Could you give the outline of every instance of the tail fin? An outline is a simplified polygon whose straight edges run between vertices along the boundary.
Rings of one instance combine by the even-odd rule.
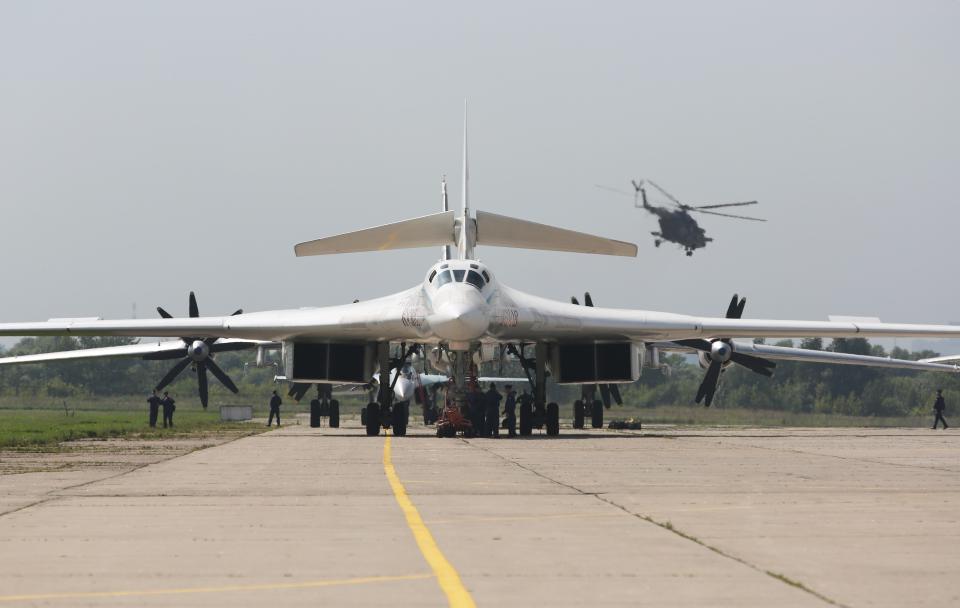
[[[460,259],[473,259],[474,255],[473,249],[476,241],[475,225],[471,218],[469,207],[469,179],[467,125],[467,103],[465,99],[464,106],[463,155],[462,160],[462,188],[460,222],[459,240],[458,245]]]
[[[633,244],[482,211],[477,211],[475,220],[469,217],[467,223],[472,233],[471,250],[474,242],[480,245],[636,257],[638,247]],[[457,242],[463,243],[462,230],[452,210],[421,217],[297,244],[295,250],[297,257],[305,256],[437,246],[448,246]]]
[[[476,212],[477,245],[532,249],[633,257],[637,256],[637,246],[631,243],[615,240],[510,217],[481,211]]]
[[[442,202],[442,212],[449,212],[449,206],[447,192],[446,178],[445,174],[442,178],[441,186]],[[449,243],[442,246],[442,260],[447,260],[451,259],[451,247]]]
[[[455,219],[452,210],[412,219],[301,243],[295,246],[295,252],[298,257],[306,256],[397,249],[447,245],[455,242]]]

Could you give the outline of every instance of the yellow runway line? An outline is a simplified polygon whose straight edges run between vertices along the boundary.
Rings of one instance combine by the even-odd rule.
[[[473,598],[463,584],[458,572],[442,553],[428,528],[410,499],[393,466],[391,454],[391,436],[387,433],[384,444],[383,459],[384,470],[397,502],[404,514],[408,525],[422,554],[432,569],[446,597],[451,608],[474,608],[475,604]]]
[[[258,584],[250,585],[232,585],[228,586],[142,590],[87,592],[73,592],[17,595],[0,595],[0,602],[67,599],[103,598],[197,594],[278,590],[304,589],[401,581],[432,579],[432,574],[421,574],[320,580],[297,583]]]

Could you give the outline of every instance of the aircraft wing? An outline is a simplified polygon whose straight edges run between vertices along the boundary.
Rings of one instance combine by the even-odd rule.
[[[819,337],[829,338],[876,337],[904,338],[909,337],[936,338],[960,338],[960,326],[848,321],[827,321],[773,320],[703,317],[650,311],[581,306],[546,299],[502,287],[505,302],[513,305],[494,310],[491,333],[503,340],[627,340],[651,342],[698,338],[796,338]]]
[[[923,363],[944,364],[950,364],[948,363],[960,364],[960,355],[946,355],[942,356],[935,357],[918,360]]]
[[[422,287],[417,287],[407,291],[381,298],[345,305],[238,314],[231,316],[111,320],[92,318],[68,319],[52,319],[48,321],[19,323],[0,323],[0,336],[36,336],[67,335],[82,336],[179,337],[188,336],[200,338],[214,337],[253,340],[278,341],[294,338],[314,338],[368,340],[415,339],[420,336],[426,313],[422,300]]]
[[[873,356],[831,352],[808,349],[739,342],[732,342],[734,352],[775,361],[783,360],[813,363],[852,365],[871,367],[914,370],[919,371],[960,372],[960,367],[926,360],[916,361]],[[689,345],[673,342],[659,342],[652,345],[664,351],[697,352],[699,350]],[[960,361],[960,356],[952,359]]]
[[[162,359],[182,357],[186,356],[186,345],[180,340],[169,340],[165,341],[153,341],[127,345],[73,350],[4,357],[0,357],[0,365],[8,365],[101,358],[139,357],[147,359]],[[276,343],[262,341],[231,339],[223,339],[216,342],[219,351],[228,350],[241,350],[263,345],[268,347]]]

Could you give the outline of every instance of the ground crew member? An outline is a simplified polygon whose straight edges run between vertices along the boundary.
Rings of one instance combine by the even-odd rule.
[[[156,427],[161,400],[157,395],[156,389],[154,389],[150,397],[148,397],[147,401],[149,405],[149,425],[152,429]]]
[[[499,436],[499,420],[500,404],[502,397],[496,389],[495,384],[490,382],[489,389],[485,395],[485,407],[486,405],[484,436],[498,438]]]
[[[270,409],[267,427],[272,426],[272,422],[275,416],[276,418],[278,428],[280,425],[280,411],[279,409],[282,401],[276,391],[273,391],[269,404]]]
[[[942,389],[937,389],[937,397],[934,405],[935,417],[933,428],[935,431],[939,422],[943,421],[943,428],[947,430],[948,426],[943,416],[943,412],[945,408],[945,401],[942,395]]]
[[[163,428],[173,427],[173,414],[175,410],[175,400],[169,396],[169,393],[165,391],[160,402],[163,410]]]
[[[512,437],[516,435],[516,394],[511,385],[506,385],[505,388],[507,392],[504,403],[504,426],[508,431],[508,435]]]
[[[485,407],[483,397],[484,397],[477,386],[471,386],[468,395],[469,416],[473,427],[473,432],[475,436],[482,436],[484,432],[484,421]]]

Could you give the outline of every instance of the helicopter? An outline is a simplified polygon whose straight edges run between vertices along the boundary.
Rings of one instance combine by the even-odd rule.
[[[708,237],[691,214],[693,212],[753,221],[766,221],[765,219],[736,215],[714,211],[714,209],[758,204],[758,201],[751,201],[694,206],[683,203],[650,179],[637,181],[631,180],[634,190],[633,196],[635,207],[644,209],[658,217],[660,231],[650,232],[655,238],[654,244],[658,247],[665,241],[676,243],[684,249],[687,256],[692,256],[696,249],[704,247],[714,239]],[[645,184],[651,185],[678,208],[652,206],[648,201]],[[629,193],[613,188],[597,185],[600,188],[629,196]]]

